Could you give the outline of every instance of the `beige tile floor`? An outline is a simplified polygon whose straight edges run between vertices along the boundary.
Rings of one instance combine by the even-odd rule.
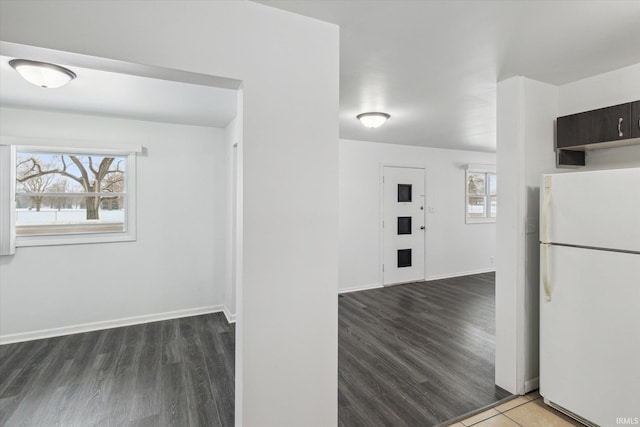
[[[470,426],[479,427],[548,427],[584,426],[582,424],[570,418],[545,404],[539,394],[536,392],[524,396],[520,396],[512,400],[452,425],[450,427],[466,427]]]

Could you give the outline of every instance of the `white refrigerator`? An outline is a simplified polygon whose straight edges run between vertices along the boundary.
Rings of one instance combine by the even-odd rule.
[[[541,190],[540,236],[541,291],[540,308],[540,393],[547,403],[589,425],[608,426],[640,424],[640,168],[543,175]]]

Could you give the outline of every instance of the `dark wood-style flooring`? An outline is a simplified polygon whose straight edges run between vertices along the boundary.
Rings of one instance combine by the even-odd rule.
[[[233,426],[234,414],[234,325],[229,325],[222,314],[218,313],[27,342],[0,346],[0,426],[78,426],[150,427],[165,426]]]
[[[344,294],[339,299],[339,425],[347,427],[402,426],[432,426],[486,406],[506,397],[510,394],[494,384],[495,297],[494,273],[475,275]]]
[[[219,313],[0,346],[0,426],[137,426],[164,426],[187,427],[232,426],[234,418],[234,327]],[[346,294],[339,297],[339,425],[348,427],[403,426],[420,427],[431,426],[490,404],[509,394],[494,386],[494,274],[484,274]]]

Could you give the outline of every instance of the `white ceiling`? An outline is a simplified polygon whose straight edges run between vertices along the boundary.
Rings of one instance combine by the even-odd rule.
[[[236,90],[126,74],[80,67],[57,62],[75,72],[78,77],[62,88],[54,89],[44,89],[33,85],[22,79],[8,63],[11,57],[0,56],[0,104],[4,106],[88,114],[152,121],[202,126],[225,127],[236,116],[237,100]],[[41,59],[30,57],[24,59]]]
[[[640,62],[640,1],[538,0],[491,1],[487,0],[445,1],[405,0],[267,0],[260,3],[340,25],[340,138],[402,144],[486,151],[495,151],[496,129],[496,82],[517,75],[559,85]],[[393,117],[379,129],[365,129],[354,117],[365,111],[384,111]]]

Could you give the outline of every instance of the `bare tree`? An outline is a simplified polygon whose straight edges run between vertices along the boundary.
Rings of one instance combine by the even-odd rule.
[[[68,202],[68,197],[55,196],[53,197],[49,197],[48,200],[50,207],[60,210],[66,206]],[[49,191],[56,193],[66,193],[67,189],[67,179],[60,179],[54,183],[49,187]]]
[[[124,174],[119,169],[119,164],[116,167],[119,173],[109,173],[104,179],[102,187],[103,192],[120,193],[124,192],[124,187],[125,181]],[[103,196],[101,202],[108,202],[108,209],[114,209],[114,206],[122,206],[122,196],[112,196],[114,197]]]
[[[33,179],[57,174],[71,179],[80,184],[86,193],[92,193],[85,196],[86,220],[99,219],[99,210],[101,202],[110,196],[101,196],[95,193],[113,192],[117,182],[124,181],[124,171],[120,169],[122,160],[117,161],[112,157],[105,157],[95,166],[92,156],[88,156],[86,166],[78,156],[72,155],[66,156],[61,154],[60,159],[62,167],[54,168],[50,165],[41,165],[38,159],[31,157],[20,162],[25,172],[16,179],[20,184]],[[79,175],[71,174],[69,161],[77,168]]]
[[[21,185],[23,191],[30,193],[44,193],[49,188],[55,177],[52,175],[32,175],[35,163],[31,158],[18,163],[16,171],[17,176],[17,180]],[[29,197],[33,207],[35,207],[36,211],[40,212],[44,196],[44,195],[30,195]],[[49,163],[46,167],[53,167]]]
[[[469,174],[467,183],[468,187],[468,193],[471,195],[477,195],[475,194],[483,195],[485,192],[485,174]]]

